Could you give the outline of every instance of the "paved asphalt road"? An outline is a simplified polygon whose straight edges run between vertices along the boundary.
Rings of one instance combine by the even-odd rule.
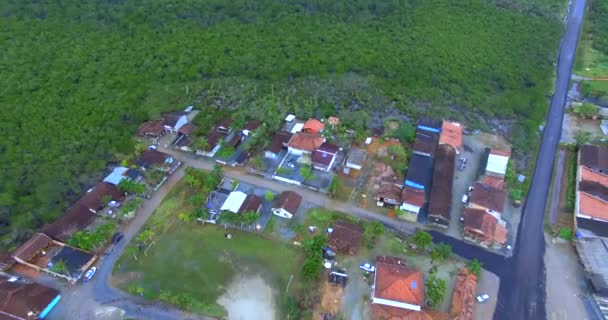
[[[514,255],[509,262],[509,267],[506,273],[501,275],[501,283],[497,306],[494,316],[495,320],[505,320],[509,319],[528,320],[546,319],[545,300],[545,275],[543,259],[545,246],[543,232],[544,214],[552,176],[554,159],[560,138],[565,104],[573,64],[585,8],[585,0],[572,0],[566,22],[566,29],[562,41],[558,60],[556,85],[550,108],[548,113],[537,160],[537,164],[532,179],[531,185],[522,214]]]

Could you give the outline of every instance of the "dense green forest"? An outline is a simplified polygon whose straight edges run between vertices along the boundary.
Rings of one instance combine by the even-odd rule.
[[[591,25],[591,29],[590,31],[593,36],[592,47],[605,55],[608,55],[608,0],[591,0],[589,7],[589,20],[593,22]]]
[[[400,112],[414,117],[426,113],[468,121],[473,126],[484,124],[483,118],[521,119],[513,133],[521,149],[543,117],[551,89],[554,58],[561,29],[560,16],[564,7],[551,0],[216,0],[114,0],[61,0],[47,1],[5,0],[0,3],[0,40],[4,52],[0,57],[0,116],[3,140],[0,144],[0,245],[6,248],[28,236],[35,228],[55,218],[103,173],[106,164],[132,152],[132,134],[140,122],[166,111],[193,104],[202,109],[246,110],[261,119],[272,110],[297,112],[301,116],[335,112],[345,117]]]

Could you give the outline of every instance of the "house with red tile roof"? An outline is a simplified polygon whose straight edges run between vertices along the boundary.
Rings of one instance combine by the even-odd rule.
[[[437,148],[436,155],[435,166],[433,174],[433,179],[428,210],[428,223],[444,228],[448,228],[450,222],[451,216],[452,190],[455,160],[455,149],[447,145],[441,145]]]
[[[476,298],[477,277],[464,268],[459,271],[457,276],[452,297],[452,301],[449,316],[451,320],[473,320],[473,309],[475,304]]]
[[[309,118],[304,124],[301,131],[309,133],[316,134],[320,133],[325,127],[325,124],[319,120],[313,118]]]
[[[60,300],[61,296],[58,290],[35,283],[26,282],[21,280],[17,282],[5,275],[0,275],[0,319],[5,320],[31,320],[44,319]]]
[[[439,145],[448,145],[453,148],[458,155],[460,149],[463,145],[463,127],[460,123],[447,121],[445,119],[442,123],[442,126],[439,139]]]
[[[403,190],[402,197],[402,203],[399,209],[403,212],[399,218],[404,219],[408,221],[415,222],[417,219],[418,214],[426,202],[426,198],[425,191],[421,189],[414,188],[409,186],[405,186]]]
[[[300,205],[302,201],[302,196],[293,191],[283,191],[279,196],[275,202],[272,208],[272,212],[276,215],[285,218],[290,219],[294,216]]]
[[[353,223],[341,220],[337,220],[331,227],[331,231],[329,234],[327,244],[331,249],[337,252],[353,255],[355,255],[359,252],[363,235],[364,229],[360,226]]]
[[[339,151],[339,147],[330,143],[324,142],[317,149],[312,152],[311,159],[312,164],[315,169],[326,172],[329,172],[333,166],[338,152]]]
[[[470,202],[469,207],[479,209],[489,210],[496,213],[500,215],[504,210],[505,203],[507,198],[506,190],[502,189],[497,189],[479,182],[476,182],[473,187],[474,188],[470,195]]]
[[[321,135],[313,133],[302,132],[298,132],[291,138],[288,144],[288,151],[293,154],[299,155],[306,154],[310,154],[322,145],[325,140]]]
[[[584,145],[579,149],[578,160],[579,166],[577,172],[577,178],[575,208],[575,228],[579,237],[608,237],[608,148],[604,147],[588,145]]]
[[[372,296],[372,320],[382,320],[386,319],[395,320],[400,320],[423,319],[422,306],[424,302],[424,288],[422,272],[407,266],[404,260],[394,257],[379,256],[376,261],[376,271],[374,277],[374,282]]]
[[[164,132],[164,128],[163,121],[162,119],[160,120],[155,120],[147,121],[141,124],[139,127],[137,131],[138,135],[143,136],[156,138],[161,136]]]
[[[271,142],[267,149],[266,149],[264,154],[266,158],[277,158],[281,151],[287,148],[289,142],[293,135],[294,134],[284,131],[277,131],[272,137]]]
[[[402,191],[402,187],[392,184],[386,183],[388,184],[382,184],[379,188],[376,193],[375,200],[377,201],[377,205],[380,206],[388,207],[392,208],[401,206]]]
[[[498,245],[501,246],[507,243],[507,231],[505,222],[501,220],[499,216],[494,215],[487,210],[472,208],[465,208],[464,213],[464,240],[472,242],[486,247],[494,245]]]

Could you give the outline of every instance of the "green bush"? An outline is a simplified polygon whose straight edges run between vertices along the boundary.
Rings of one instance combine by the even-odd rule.
[[[566,227],[562,227],[558,232],[558,236],[563,239],[566,240],[572,240],[573,238],[573,232],[570,228]]]

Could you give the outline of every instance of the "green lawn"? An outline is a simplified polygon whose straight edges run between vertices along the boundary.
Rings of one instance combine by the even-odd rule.
[[[120,287],[132,293],[143,293],[147,298],[156,299],[175,304],[193,312],[217,316],[224,314],[224,310],[216,303],[217,298],[224,293],[224,289],[236,274],[245,272],[258,273],[275,288],[284,288],[293,273],[295,281],[290,284],[290,292],[297,292],[300,286],[298,279],[299,267],[301,259],[300,251],[289,245],[267,239],[255,234],[234,231],[230,231],[234,236],[231,241],[223,237],[226,231],[220,227],[183,222],[176,218],[177,214],[189,206],[186,201],[193,192],[181,181],[150,219],[147,227],[154,231],[154,245],[147,251],[147,255],[140,253],[136,261],[129,253],[123,255],[115,267],[114,276]],[[128,281],[124,280],[128,274]]]

